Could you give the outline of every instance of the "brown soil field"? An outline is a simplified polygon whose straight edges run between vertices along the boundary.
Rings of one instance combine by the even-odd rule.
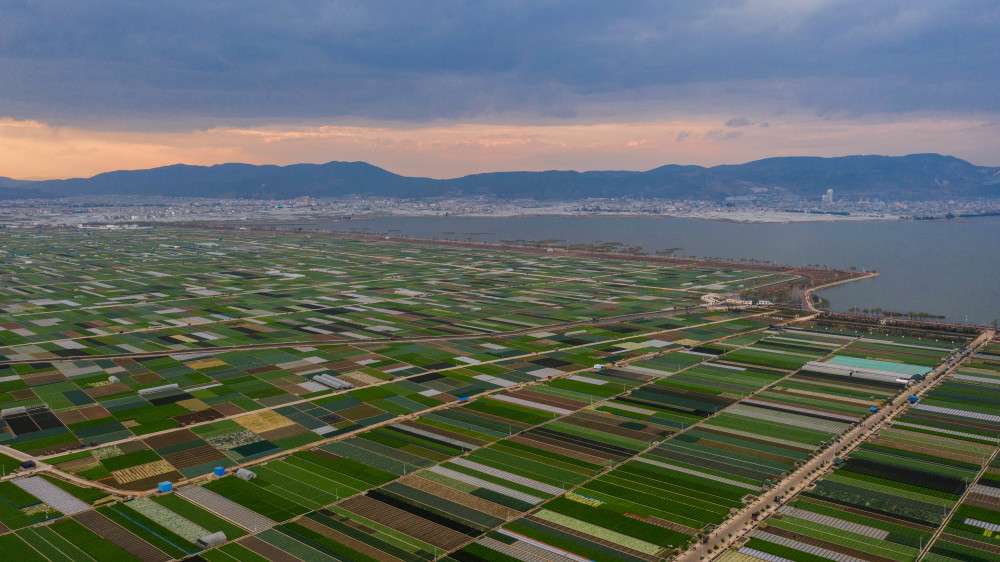
[[[107,385],[87,389],[83,391],[92,398],[96,398],[106,396],[122,393],[130,392],[131,390],[128,386],[120,382]]]
[[[37,386],[59,382],[67,381],[69,379],[64,375],[56,371],[51,371],[51,372],[23,375],[21,378],[24,382],[30,386]]]
[[[86,415],[80,409],[74,409],[66,411],[55,413],[56,417],[65,425],[87,421]]]
[[[209,409],[176,416],[173,419],[182,424],[191,424],[223,418],[223,414],[212,408]]]
[[[144,439],[145,444],[152,449],[156,449],[189,441],[201,439],[190,430],[184,429],[177,430],[157,435]]]
[[[210,445],[206,444],[186,450],[162,455],[169,464],[178,469],[182,469],[217,460],[226,458],[224,454]]]
[[[78,409],[86,416],[87,420],[92,420],[110,417],[111,414],[101,405],[94,405]]]
[[[233,416],[245,412],[244,409],[230,402],[215,403],[212,409],[214,410],[223,416]]]
[[[274,442],[276,440],[299,435],[310,432],[304,427],[294,423],[293,424],[278,428],[258,433],[262,439]]]
[[[335,412],[339,415],[350,421],[355,421],[385,413],[384,411],[376,407],[366,404]]]

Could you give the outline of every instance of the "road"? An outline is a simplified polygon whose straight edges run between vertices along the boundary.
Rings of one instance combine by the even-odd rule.
[[[822,290],[843,284],[879,276],[878,272],[868,272],[858,275],[852,275],[851,277],[813,287],[807,287],[803,292],[803,298],[802,303],[804,309],[814,313],[822,312],[812,304],[811,296],[813,292]]]
[[[988,343],[993,336],[994,332],[985,332],[969,346],[969,351],[957,360],[945,363],[937,367],[920,382],[903,391],[890,403],[842,435],[838,441],[843,445],[830,447],[810,460],[756,500],[744,506],[736,516],[724,522],[708,535],[708,540],[694,546],[677,557],[676,562],[694,562],[700,560],[704,553],[711,553],[718,547],[715,557],[752,530],[758,523],[777,510],[776,497],[780,495],[786,503],[796,494],[804,490],[832,469],[834,457],[845,455],[860,445],[888,421],[908,410],[904,407],[909,396],[914,395],[921,396],[946,378],[946,374],[957,367],[964,358],[974,353],[980,347]],[[755,519],[753,514],[758,512],[759,516]]]

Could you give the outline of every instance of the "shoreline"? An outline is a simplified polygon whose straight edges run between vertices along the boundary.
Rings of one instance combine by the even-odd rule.
[[[780,211],[768,211],[761,213],[719,212],[715,213],[596,213],[526,212],[505,214],[501,213],[467,213],[463,214],[419,213],[398,213],[355,215],[349,218],[337,217],[303,217],[302,222],[357,222],[381,219],[405,218],[410,219],[466,219],[470,220],[487,219],[554,218],[581,219],[630,219],[635,218],[658,219],[682,219],[739,224],[767,224],[892,222],[911,222],[898,215],[886,215],[878,216],[856,215],[847,216],[805,213],[788,213]],[[938,221],[920,221],[924,222],[940,222]]]
[[[495,212],[483,212],[469,211],[456,213],[442,210],[398,210],[351,212],[347,211],[339,212],[302,210],[293,207],[279,211],[241,216],[194,215],[155,219],[92,217],[90,221],[80,223],[77,216],[71,221],[64,215],[44,215],[28,217],[8,217],[3,223],[9,228],[58,227],[86,225],[90,226],[140,224],[170,225],[196,223],[259,224],[305,224],[373,221],[379,219],[461,219],[470,220],[548,218],[571,219],[675,219],[746,225],[755,224],[871,223],[969,223],[981,218],[1000,216],[991,214],[986,215],[922,218],[890,213],[865,213],[845,215],[807,212],[789,212],[777,210],[755,211],[750,210],[736,211],[719,210],[666,212],[631,212],[627,211],[587,212],[560,209],[556,207],[533,210],[523,209]]]
[[[833,287],[859,280],[872,278],[881,275],[877,272],[871,271],[856,277],[852,277],[835,281],[820,285],[807,287],[804,291],[803,298],[807,310],[813,313],[831,312],[828,310],[817,309],[812,302],[812,293],[816,291],[821,291]]]

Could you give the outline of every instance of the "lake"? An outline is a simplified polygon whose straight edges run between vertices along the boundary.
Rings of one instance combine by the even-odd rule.
[[[910,221],[902,222],[838,222],[743,224],[679,218],[559,217],[473,218],[450,217],[389,217],[370,220],[311,224],[312,228],[345,231],[355,230],[412,237],[498,242],[502,240],[563,240],[568,243],[619,242],[638,245],[648,252],[677,247],[679,256],[721,257],[730,259],[753,258],[788,265],[818,264],[841,269],[852,267],[879,271],[880,277],[834,287],[820,294],[831,302],[831,310],[844,311],[851,307],[887,309],[900,312],[919,311],[946,316],[948,321],[987,324],[1000,316],[1000,216],[949,222]]]

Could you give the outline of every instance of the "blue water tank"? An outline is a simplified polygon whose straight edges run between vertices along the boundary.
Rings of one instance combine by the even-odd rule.
[[[168,481],[158,483],[158,488],[159,492],[168,492],[172,491],[173,487],[172,482]]]
[[[219,476],[224,476],[225,474],[225,467],[220,466],[214,468],[214,475]]]

